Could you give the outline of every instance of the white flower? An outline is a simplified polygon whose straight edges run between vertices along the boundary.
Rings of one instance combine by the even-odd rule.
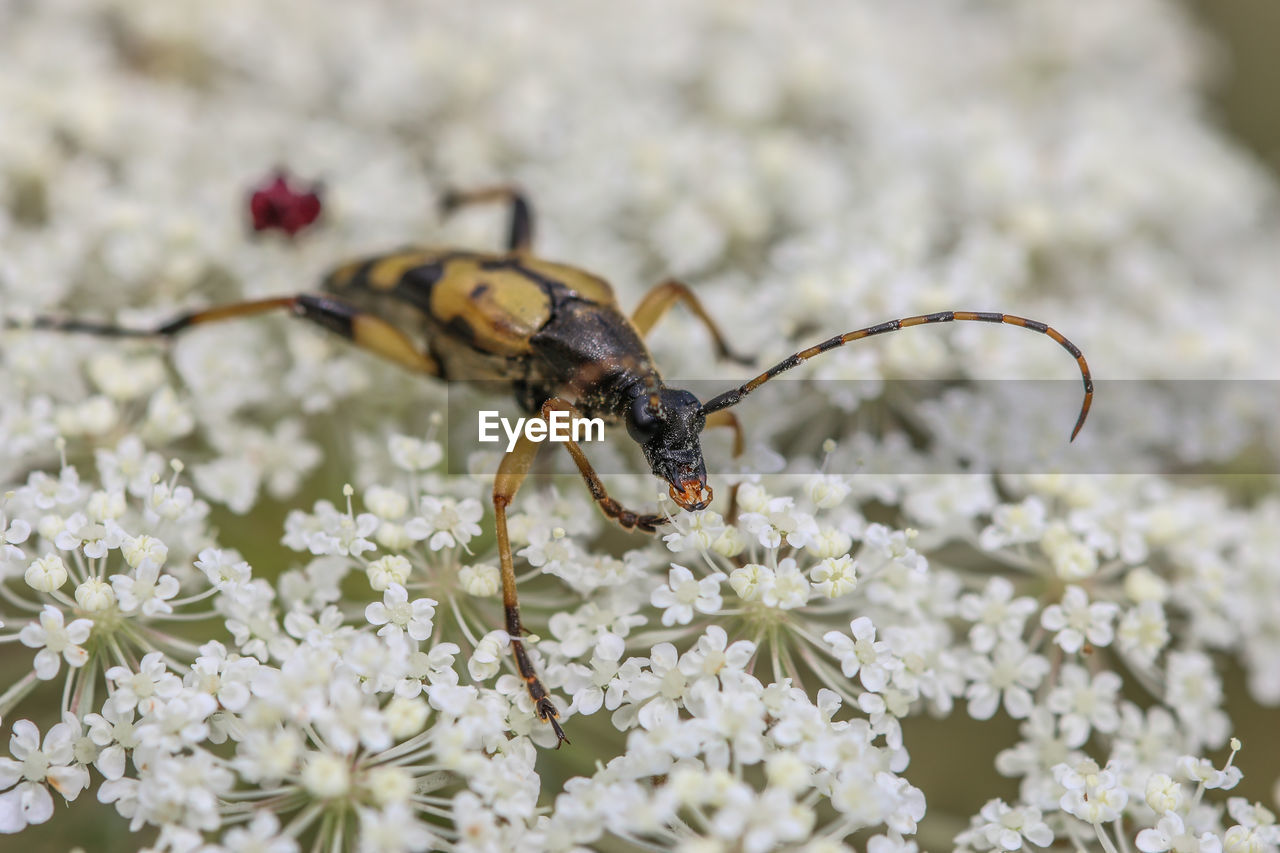
[[[706,677],[718,677],[725,673],[740,672],[744,671],[755,654],[756,644],[743,640],[728,644],[728,636],[724,629],[716,625],[710,625],[698,640],[695,646],[680,657],[679,665],[680,671],[691,678]]]
[[[966,675],[972,680],[965,692],[969,714],[976,719],[990,719],[999,707],[1002,695],[1005,709],[1015,720],[1025,717],[1031,712],[1032,700],[1031,690],[1037,688],[1049,670],[1049,662],[1041,656],[1033,653],[1021,642],[1011,641],[998,644],[990,655],[973,655],[965,666]]]
[[[408,513],[409,507],[409,499],[400,491],[382,486],[375,485],[366,489],[363,498],[365,506],[376,515],[385,520],[392,521],[398,520]]]
[[[1148,778],[1145,788],[1145,799],[1148,805],[1158,814],[1179,809],[1183,801],[1182,787],[1167,775],[1162,773],[1155,773]]]
[[[588,558],[576,545],[563,527],[549,527],[539,525],[528,532],[529,545],[517,553],[528,561],[530,565],[542,569],[543,573],[553,574],[563,577],[575,576],[577,570]]]
[[[127,614],[139,612],[146,616],[172,613],[172,607],[167,600],[176,596],[180,588],[178,580],[170,574],[161,575],[159,565],[146,560],[130,575],[111,575],[110,580],[121,611]]]
[[[1038,497],[1032,496],[1017,504],[1001,504],[992,511],[992,524],[983,530],[980,536],[980,545],[987,550],[993,550],[1013,544],[1028,543],[1038,541],[1044,533],[1047,516],[1047,507]]]
[[[93,765],[110,781],[124,777],[127,753],[138,746],[134,709],[121,711],[113,702],[108,701],[104,706],[101,714],[92,713],[85,715],[84,722],[88,727],[89,738],[100,749]]]
[[[810,582],[797,567],[795,559],[789,557],[780,561],[771,582],[762,589],[760,599],[765,606],[786,610],[803,606],[809,599],[811,592]]]
[[[502,661],[510,647],[510,639],[506,631],[498,629],[490,632],[481,638],[468,662],[468,672],[473,680],[479,682],[493,677],[500,670]]]
[[[265,808],[255,812],[253,819],[246,824],[229,829],[222,838],[223,848],[229,851],[254,851],[254,853],[295,853],[299,849],[297,841],[290,835],[280,833],[280,823],[275,814]]]
[[[35,658],[34,665],[37,677],[43,680],[54,679],[60,668],[60,660],[65,659],[69,667],[76,668],[82,667],[88,660],[88,652],[81,644],[88,640],[94,624],[92,620],[83,618],[74,620],[69,624],[65,624],[63,613],[54,605],[45,605],[39,616],[38,622],[31,622],[24,625],[19,634],[20,641],[27,647],[40,649]]]
[[[1012,808],[999,798],[987,802],[980,812],[981,820],[975,818],[972,828],[956,840],[961,844],[971,844],[980,837],[985,843],[984,847],[1010,851],[1022,849],[1025,841],[1040,847],[1047,847],[1054,841],[1054,834],[1043,820],[1039,809],[1031,807]]]
[[[1180,853],[1219,853],[1222,849],[1221,840],[1208,831],[1198,835],[1188,832],[1181,816],[1175,812],[1167,812],[1160,819],[1156,828],[1143,829],[1138,833],[1135,843],[1137,848],[1144,853],[1164,853],[1164,851],[1176,850]]]
[[[44,823],[53,815],[54,804],[48,789],[56,790],[68,801],[73,801],[90,782],[87,768],[74,763],[74,740],[78,734],[78,726],[66,721],[50,728],[41,745],[38,727],[28,720],[19,720],[14,725],[10,745],[11,758],[0,758],[0,833],[15,833],[30,825]]]
[[[663,625],[687,624],[692,620],[694,610],[705,614],[714,613],[721,608],[722,599],[718,588],[725,577],[720,571],[701,579],[695,579],[691,571],[683,566],[672,564],[667,583],[654,590],[651,596],[651,603],[664,611],[661,620]]]
[[[434,551],[457,546],[465,547],[470,540],[482,532],[478,523],[484,512],[478,501],[470,498],[460,501],[450,498],[439,498],[428,496],[420,500],[419,511],[420,515],[409,520],[404,527],[406,534],[416,540],[429,539],[428,546]]]
[[[1061,716],[1060,722],[1067,744],[1073,747],[1083,746],[1092,729],[1105,733],[1114,732],[1119,725],[1118,696],[1122,681],[1118,674],[1108,671],[1099,672],[1091,678],[1088,670],[1079,665],[1066,664],[1061,671],[1058,685],[1051,690],[1045,704],[1049,710]]]
[[[111,704],[121,713],[137,708],[141,714],[150,714],[162,701],[175,697],[182,689],[182,681],[167,670],[163,653],[151,652],[143,657],[136,672],[122,666],[112,667],[105,672],[106,678],[114,684],[115,689],[111,696]]]
[[[831,648],[832,653],[840,660],[842,673],[849,678],[858,675],[861,682],[866,689],[873,692],[883,691],[892,672],[901,665],[894,658],[886,641],[876,641],[875,627],[869,617],[856,617],[850,624],[851,638],[837,631],[828,632],[822,638]]]
[[[228,590],[248,584],[252,577],[252,569],[237,553],[210,548],[201,550],[194,565],[201,570],[212,585],[221,590]]]
[[[50,553],[32,562],[27,568],[24,578],[27,584],[35,590],[48,593],[60,588],[68,580],[68,573],[62,558],[55,553]]]
[[[183,687],[173,697],[156,701],[148,713],[141,719],[136,729],[136,735],[139,742],[169,753],[177,753],[186,748],[196,747],[209,736],[208,717],[217,710],[218,702],[213,696]]]
[[[1170,652],[1167,659],[1165,703],[1177,713],[1180,719],[1191,722],[1192,730],[1204,744],[1212,746],[1221,744],[1226,738],[1229,724],[1220,707],[1222,696],[1221,679],[1215,671],[1209,656],[1200,651]]]
[[[1056,523],[1049,526],[1041,540],[1041,546],[1050,558],[1057,576],[1066,582],[1081,581],[1090,577],[1097,571],[1098,565],[1097,555],[1094,549],[1071,534],[1062,523]]]
[[[1095,647],[1102,647],[1110,644],[1113,636],[1112,622],[1119,610],[1118,606],[1109,602],[1095,602],[1090,605],[1086,591],[1077,586],[1067,586],[1060,604],[1054,604],[1045,608],[1041,616],[1041,625],[1048,630],[1056,632],[1054,640],[1067,654],[1081,651],[1086,640]]]
[[[726,528],[723,517],[709,509],[704,511],[682,513],[674,518],[672,523],[675,529],[662,537],[668,548],[674,552],[689,550],[705,551],[710,549]]]
[[[755,563],[750,563],[733,570],[728,577],[728,582],[743,601],[755,601],[760,600],[764,590],[772,586],[774,579],[774,572],[766,566]]]
[[[282,540],[285,545],[296,550],[307,550],[316,555],[336,554],[357,556],[376,547],[367,537],[374,534],[379,525],[378,517],[370,513],[353,514],[339,512],[328,500],[316,501],[314,515],[309,515],[297,510],[291,511],[286,518],[286,534]]]
[[[1063,810],[1091,824],[1109,823],[1119,818],[1128,800],[1128,794],[1120,783],[1116,769],[1110,764],[1103,770],[1093,760],[1085,759],[1071,764],[1058,764],[1053,769],[1054,777],[1065,790],[1059,803]]]
[[[99,521],[91,520],[84,512],[76,512],[67,518],[61,532],[56,535],[54,542],[59,549],[68,551],[81,549],[86,557],[97,559],[105,556],[109,550],[120,547],[125,537],[124,532],[114,520]]]
[[[570,664],[564,690],[572,696],[572,710],[581,714],[593,714],[603,706],[613,710],[621,704],[623,696],[630,686],[628,678],[621,673],[620,660],[625,650],[625,642],[619,635],[607,631],[599,637],[589,662],[590,668]],[[633,663],[631,670],[631,676],[639,675],[639,667]]]
[[[71,466],[63,466],[56,480],[43,471],[35,471],[28,477],[27,484],[18,491],[18,496],[41,510],[51,510],[57,507],[65,507],[73,505],[81,499],[83,490],[76,469]]]
[[[443,449],[438,442],[424,441],[410,436],[398,434],[392,436],[388,443],[392,460],[399,467],[406,471],[417,472],[429,470],[443,459]]]
[[[412,571],[412,566],[408,559],[401,555],[389,555],[373,561],[368,564],[365,569],[372,588],[377,591],[384,591],[395,585],[404,586],[407,582]]]
[[[1160,653],[1169,643],[1170,635],[1164,609],[1158,601],[1148,600],[1142,602],[1126,611],[1120,621],[1117,632],[1117,643],[1120,649],[1140,664],[1146,666],[1153,664]]]
[[[365,614],[367,620],[370,624],[382,626],[378,632],[379,636],[385,636],[390,632],[403,632],[413,639],[420,642],[429,639],[432,633],[435,608],[439,602],[428,598],[419,598],[410,602],[405,588],[396,583],[386,588],[382,602],[373,602],[366,607]]]
[[[975,623],[970,629],[969,638],[974,650],[985,653],[993,649],[998,641],[1013,641],[1020,637],[1027,618],[1037,607],[1035,600],[1028,596],[1013,598],[1014,586],[1007,578],[996,576],[989,579],[981,595],[969,594],[962,596],[958,604],[958,612],[964,618]]]
[[[183,686],[207,693],[217,699],[221,708],[235,712],[243,711],[249,702],[250,694],[249,686],[259,665],[256,659],[231,652],[220,642],[211,641],[200,647],[200,653],[183,679]]]
[[[829,509],[841,505],[852,490],[844,477],[833,475],[819,475],[810,479],[806,488],[808,498],[818,509]]]
[[[1243,776],[1239,768],[1231,764],[1219,769],[1209,759],[1188,755],[1178,757],[1177,767],[1180,774],[1202,786],[1206,789],[1230,789],[1235,787]]]
[[[750,564],[734,570],[729,576],[729,583],[744,601],[760,601],[764,606],[785,610],[803,606],[809,599],[812,589],[808,580],[798,569],[794,558],[785,558],[778,563],[776,570],[760,564]]]
[[[8,519],[0,503],[0,569],[6,561],[19,561],[25,558],[24,552],[18,546],[27,540],[32,529],[28,522],[20,518]]]
[[[74,595],[76,603],[84,612],[92,614],[99,613],[104,613],[115,607],[116,603],[115,593],[110,584],[105,581],[95,578],[90,578],[77,586]]]
[[[858,564],[853,558],[846,554],[838,557],[828,557],[822,560],[810,570],[810,576],[813,582],[813,588],[820,594],[828,598],[837,598],[853,591],[857,585],[857,574]]]
[[[416,851],[439,849],[440,843],[428,824],[421,820],[405,804],[394,803],[380,810],[375,810],[362,807],[357,809],[360,827],[360,842],[362,850],[377,851],[391,851],[395,850]]]
[[[459,586],[470,595],[481,597],[493,596],[501,589],[501,579],[500,572],[497,566],[492,564],[465,565],[459,569],[458,576]]]
[[[144,534],[135,537],[126,536],[121,546],[121,552],[128,564],[133,568],[137,568],[145,562],[157,567],[162,566],[167,558],[168,547],[157,538]]]

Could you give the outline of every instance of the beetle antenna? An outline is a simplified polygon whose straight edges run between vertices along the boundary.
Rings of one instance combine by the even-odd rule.
[[[1092,404],[1093,382],[1088,365],[1080,349],[1055,329],[1041,322],[1013,315],[987,312],[948,311],[924,315],[919,315],[890,321],[833,337],[807,349],[795,353],[739,387],[716,396],[702,406],[702,413],[707,414],[732,407],[772,378],[820,354],[864,338],[918,325],[957,321],[970,321],[1007,324],[1027,328],[1047,335],[1064,348],[1076,359],[1084,383],[1084,399],[1071,436],[1072,442],[1083,426]]]

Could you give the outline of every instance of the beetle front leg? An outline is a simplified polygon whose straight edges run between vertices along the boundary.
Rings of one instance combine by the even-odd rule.
[[[727,410],[721,410],[710,414],[706,418],[704,430],[720,427],[728,427],[733,433],[732,457],[736,460],[743,454],[745,442],[743,429],[735,414]],[[725,516],[726,520],[731,524],[736,520],[738,492],[741,484],[736,482],[731,489],[728,510]]]
[[[523,631],[520,615],[513,559],[507,524],[506,510],[528,474],[540,445],[522,435],[515,447],[504,456],[495,478],[493,497],[497,543],[499,558],[506,626],[518,672],[524,680],[538,717],[551,725],[558,739],[557,748],[568,739],[558,721],[559,713],[540,680],[521,639]]]
[[[608,495],[607,491],[577,442],[567,439],[564,443],[572,456],[582,477],[594,499],[606,516],[618,522],[624,529],[655,533],[658,527],[668,522],[667,517],[662,515],[637,513],[624,507]],[[557,398],[553,398],[543,403],[541,410],[541,418],[549,424],[552,411],[564,411],[569,413],[571,418],[579,417],[579,412],[570,402]]]

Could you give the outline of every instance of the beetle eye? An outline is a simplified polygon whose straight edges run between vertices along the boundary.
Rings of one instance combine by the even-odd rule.
[[[633,437],[651,435],[658,425],[659,419],[651,407],[649,396],[642,394],[633,401],[628,422],[629,429],[632,433]]]

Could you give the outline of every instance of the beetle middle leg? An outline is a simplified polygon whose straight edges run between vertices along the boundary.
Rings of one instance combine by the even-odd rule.
[[[508,530],[506,511],[529,472],[540,445],[522,434],[515,447],[504,456],[496,474],[492,499],[495,512],[495,528],[499,558],[506,626],[518,672],[524,680],[538,717],[551,725],[558,739],[557,747],[568,739],[558,721],[559,712],[550,698],[524,648],[514,566]]]
[[[665,314],[675,302],[680,301],[697,317],[712,336],[718,357],[749,366],[754,363],[754,359],[734,352],[714,321],[691,290],[683,283],[669,278],[648,291],[634,310],[631,319],[633,324],[643,337]]]
[[[528,475],[541,445],[523,433],[512,450],[504,455],[495,478],[493,497],[497,546],[499,557],[506,625],[518,671],[525,682],[539,718],[549,723],[560,741],[569,742],[558,722],[558,711],[540,680],[521,639],[523,629],[520,617],[515,573],[507,522],[507,510],[520,487]],[[577,442],[568,439],[565,443],[593,497],[604,513],[625,528],[653,532],[668,520],[664,515],[639,514],[625,508],[609,495]],[[577,416],[577,409],[570,403],[556,397],[543,402],[539,416],[549,424],[551,413],[558,410]]]
[[[445,213],[450,213],[462,206],[476,203],[497,202],[507,202],[510,206],[510,215],[507,248],[509,252],[517,254],[527,254],[531,249],[534,230],[534,218],[532,208],[524,194],[517,188],[511,185],[499,185],[464,191],[452,190],[446,192],[442,198],[441,205]]]

